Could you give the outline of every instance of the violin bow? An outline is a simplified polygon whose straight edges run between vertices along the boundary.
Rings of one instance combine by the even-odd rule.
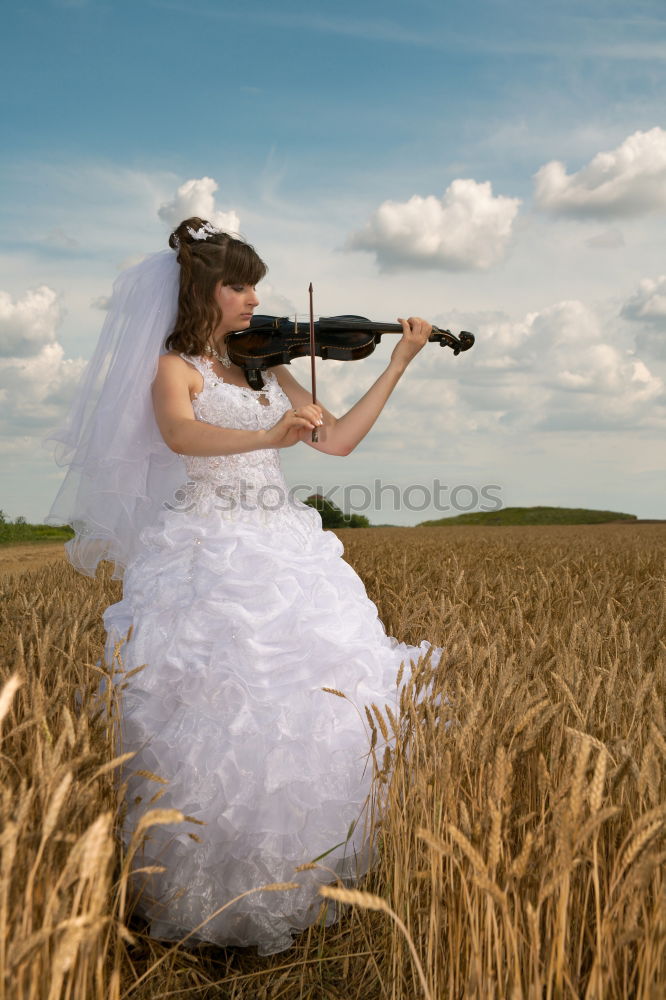
[[[313,286],[311,281],[308,288],[309,293],[310,348],[311,364],[312,401],[316,405],[316,372],[315,357],[316,351],[314,322],[313,299]],[[312,431],[312,436],[311,441],[318,442],[318,430],[315,426]]]

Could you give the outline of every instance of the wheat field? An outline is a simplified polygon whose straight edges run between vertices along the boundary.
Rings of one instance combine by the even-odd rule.
[[[282,954],[261,960],[252,949],[166,946],[148,938],[132,915],[127,878],[137,863],[132,848],[123,854],[116,834],[123,797],[116,778],[122,758],[113,743],[119,696],[109,684],[101,699],[102,611],[120,592],[103,571],[94,582],[78,576],[64,561],[2,580],[0,919],[0,1000],[143,1000],[161,998],[397,1000],[416,998],[656,1000],[666,993],[666,902],[664,889],[666,725],[665,586],[666,524],[619,524],[575,527],[364,529],[341,531],[347,558],[362,577],[389,633],[413,644],[426,637],[444,649],[440,660],[423,661],[399,678],[399,713],[383,705],[367,706],[365,721],[373,766],[378,863],[356,892],[332,885],[323,892],[339,901],[340,920],[330,927],[315,925]],[[183,823],[180,814],[160,809],[158,783],[151,822]]]

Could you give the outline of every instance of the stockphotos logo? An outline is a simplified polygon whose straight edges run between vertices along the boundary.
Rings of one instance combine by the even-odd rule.
[[[413,483],[406,486],[375,479],[372,486],[356,483],[334,486],[327,489],[320,485],[297,484],[287,489],[271,484],[256,484],[241,478],[236,484],[190,481],[173,494],[173,502],[164,502],[164,508],[174,511],[185,512],[194,509],[198,501],[216,498],[214,508],[225,512],[237,509],[247,511],[256,510],[275,511],[287,506],[293,506],[313,495],[333,504],[345,512],[358,513],[379,512],[383,510],[418,512],[433,509],[439,513],[465,513],[477,509],[484,512],[496,511],[502,508],[501,486],[497,484],[484,484],[479,487],[469,484],[446,485],[436,478],[430,483]]]

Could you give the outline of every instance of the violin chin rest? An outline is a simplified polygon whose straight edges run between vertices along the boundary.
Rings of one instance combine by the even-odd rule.
[[[249,385],[252,389],[258,391],[264,388],[264,382],[261,370],[254,368],[247,368],[245,371],[246,378]]]

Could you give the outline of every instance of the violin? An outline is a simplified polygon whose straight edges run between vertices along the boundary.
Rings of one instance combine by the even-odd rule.
[[[315,354],[323,359],[358,360],[368,357],[372,353],[384,334],[403,333],[401,324],[374,322],[360,316],[348,315],[321,318],[317,321],[313,321],[311,309],[310,325],[287,318],[264,315],[254,315],[248,329],[227,335],[226,347],[230,360],[243,369],[249,385],[257,391],[263,388],[262,370],[282,364],[289,364],[293,358],[310,356],[313,366]],[[464,330],[457,337],[449,331],[434,327],[428,341],[452,349],[455,356],[470,349],[475,341],[474,335]]]

